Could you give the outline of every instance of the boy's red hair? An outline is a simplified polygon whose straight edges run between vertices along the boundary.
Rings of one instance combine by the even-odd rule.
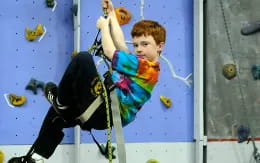
[[[141,35],[147,36],[151,35],[154,39],[157,45],[164,41],[165,44],[166,36],[166,31],[164,27],[157,22],[152,20],[142,20],[136,23],[135,23],[132,29],[131,34],[132,38],[137,37],[143,36]]]

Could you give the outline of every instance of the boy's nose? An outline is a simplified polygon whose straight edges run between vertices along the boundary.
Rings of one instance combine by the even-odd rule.
[[[136,48],[137,50],[137,52],[142,52],[142,48],[140,46]]]

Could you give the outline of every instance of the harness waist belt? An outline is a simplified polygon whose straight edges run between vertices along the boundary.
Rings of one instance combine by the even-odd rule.
[[[79,117],[75,118],[77,119],[82,123],[80,124],[84,124],[92,115],[101,104],[102,104],[103,100],[100,95],[91,103],[91,104],[86,111],[82,113]]]
[[[91,104],[86,110],[86,111],[82,113],[79,117],[75,118],[77,119],[82,123],[80,124],[84,124],[88,119],[89,121],[89,119],[100,105],[102,104],[103,100],[100,94]],[[108,89],[110,93],[111,92],[115,89],[115,85],[113,84],[111,85],[110,86]]]

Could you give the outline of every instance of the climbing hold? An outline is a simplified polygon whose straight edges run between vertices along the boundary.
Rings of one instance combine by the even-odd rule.
[[[55,4],[54,0],[46,0],[47,7],[52,8],[53,8]]]
[[[167,108],[169,108],[171,105],[172,104],[171,99],[164,96],[160,96],[160,99]]]
[[[257,21],[253,22],[252,22],[245,25],[241,30],[241,34],[244,35],[249,35],[257,32],[260,31],[260,20]]]
[[[224,65],[223,69],[223,73],[224,77],[228,79],[229,80],[233,79],[237,74],[236,67],[234,64],[227,64],[225,65]]]
[[[26,33],[26,39],[30,41],[32,41],[36,39],[36,37],[41,36],[44,32],[42,24],[39,24],[37,25],[35,30],[31,30],[28,28],[25,29]]]
[[[151,159],[146,162],[147,163],[158,163],[160,162],[154,159]]]
[[[72,12],[74,16],[77,16],[78,14],[78,4],[74,4],[72,8],[71,9]]]
[[[241,125],[241,126],[238,127],[237,131],[238,139],[238,143],[241,143],[247,140],[248,136],[249,138],[250,131],[249,127]]]
[[[101,154],[107,158],[108,160],[109,158],[108,146],[106,143],[106,147],[104,144],[101,144],[101,146],[100,150]],[[114,152],[116,148],[113,146],[112,147],[112,159],[115,159],[116,157],[114,153]]]
[[[131,19],[131,15],[130,11],[123,7],[119,7],[115,8],[115,11],[117,19],[119,24],[122,25],[129,23],[129,22]]]
[[[77,51],[73,51],[71,54],[71,56],[72,58],[76,56],[78,53]]]
[[[26,97],[24,96],[18,96],[14,94],[8,94],[8,99],[10,103],[11,104],[15,106],[19,106],[23,105],[26,101]]]
[[[4,154],[1,150],[0,153],[0,163],[4,163]]]
[[[253,65],[252,68],[252,72],[254,80],[260,79],[260,65]]]
[[[31,78],[30,82],[27,84],[26,89],[26,90],[30,90],[33,91],[34,94],[37,94],[37,88],[41,88],[43,92],[44,86],[44,82],[36,80],[37,79]]]

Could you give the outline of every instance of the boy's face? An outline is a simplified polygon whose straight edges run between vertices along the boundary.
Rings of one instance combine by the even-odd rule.
[[[134,53],[138,56],[143,57],[143,58],[148,60],[149,61],[154,62],[158,61],[159,56],[164,44],[163,42],[158,45],[156,43],[154,39],[151,35],[147,36],[143,36],[145,35],[138,37],[134,37],[133,39]]]

